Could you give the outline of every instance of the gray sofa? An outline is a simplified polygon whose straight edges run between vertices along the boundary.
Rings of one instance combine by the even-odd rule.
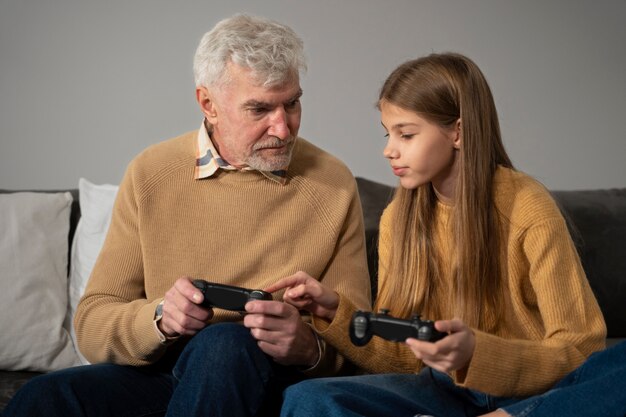
[[[569,222],[584,267],[593,290],[598,300],[607,324],[608,332],[607,344],[611,345],[626,338],[626,188],[620,189],[580,191],[554,191],[553,194]],[[373,294],[376,295],[377,281],[377,254],[378,222],[383,210],[390,200],[394,188],[363,178],[356,178],[363,208],[366,233],[368,260]],[[37,373],[0,370],[0,411],[18,388]],[[71,215],[69,241],[71,241],[80,216],[80,208],[78,202],[78,189],[70,190],[74,198]],[[0,193],[15,192],[10,190],[0,190]]]

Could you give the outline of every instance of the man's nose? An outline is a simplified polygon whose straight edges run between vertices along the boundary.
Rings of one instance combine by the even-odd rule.
[[[290,137],[290,130],[288,124],[287,114],[284,108],[280,107],[273,112],[271,119],[271,125],[269,131],[268,130],[269,135],[274,136],[282,140],[284,140]]]

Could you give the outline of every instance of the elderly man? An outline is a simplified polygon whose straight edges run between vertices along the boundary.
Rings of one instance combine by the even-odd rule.
[[[52,416],[209,416],[243,416],[266,415],[276,410],[283,388],[309,376],[337,374],[345,364],[342,357],[320,339],[295,307],[281,301],[282,293],[274,294],[274,301],[251,301],[245,304],[245,314],[202,305],[204,297],[192,278],[251,289],[264,289],[281,278],[304,271],[349,298],[357,307],[368,309],[370,301],[362,215],[355,182],[349,170],[337,159],[297,136],[301,115],[299,74],[305,67],[301,40],[289,27],[261,18],[236,16],[220,22],[201,39],[194,61],[197,101],[205,118],[199,130],[149,147],[131,162],[119,189],[109,232],[75,317],[80,350],[93,364],[36,377],[17,393],[3,416],[41,415]]]

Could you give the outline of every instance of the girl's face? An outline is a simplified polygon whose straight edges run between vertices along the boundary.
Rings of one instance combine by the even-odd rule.
[[[402,188],[413,189],[431,182],[440,200],[449,202],[453,201],[458,170],[459,152],[461,142],[460,127],[460,119],[451,129],[446,129],[425,119],[416,113],[402,108],[383,100],[380,105],[381,113],[381,122],[387,133],[387,143],[384,149],[383,154],[390,162],[394,174],[399,177]]]

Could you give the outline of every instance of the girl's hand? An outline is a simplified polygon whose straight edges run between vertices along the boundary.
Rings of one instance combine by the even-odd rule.
[[[422,341],[412,338],[406,340],[407,345],[411,348],[416,357],[432,368],[445,373],[461,369],[469,365],[475,348],[475,337],[473,332],[459,319],[441,320],[435,322],[435,327],[438,331],[449,333],[446,337],[434,343],[430,342]]]
[[[319,317],[324,318],[330,321],[334,319],[339,302],[339,297],[336,292],[328,288],[305,272],[299,271],[291,276],[283,278],[274,284],[264,289],[266,292],[274,292],[284,288],[288,289],[284,293],[283,300],[301,310],[306,310]]]

